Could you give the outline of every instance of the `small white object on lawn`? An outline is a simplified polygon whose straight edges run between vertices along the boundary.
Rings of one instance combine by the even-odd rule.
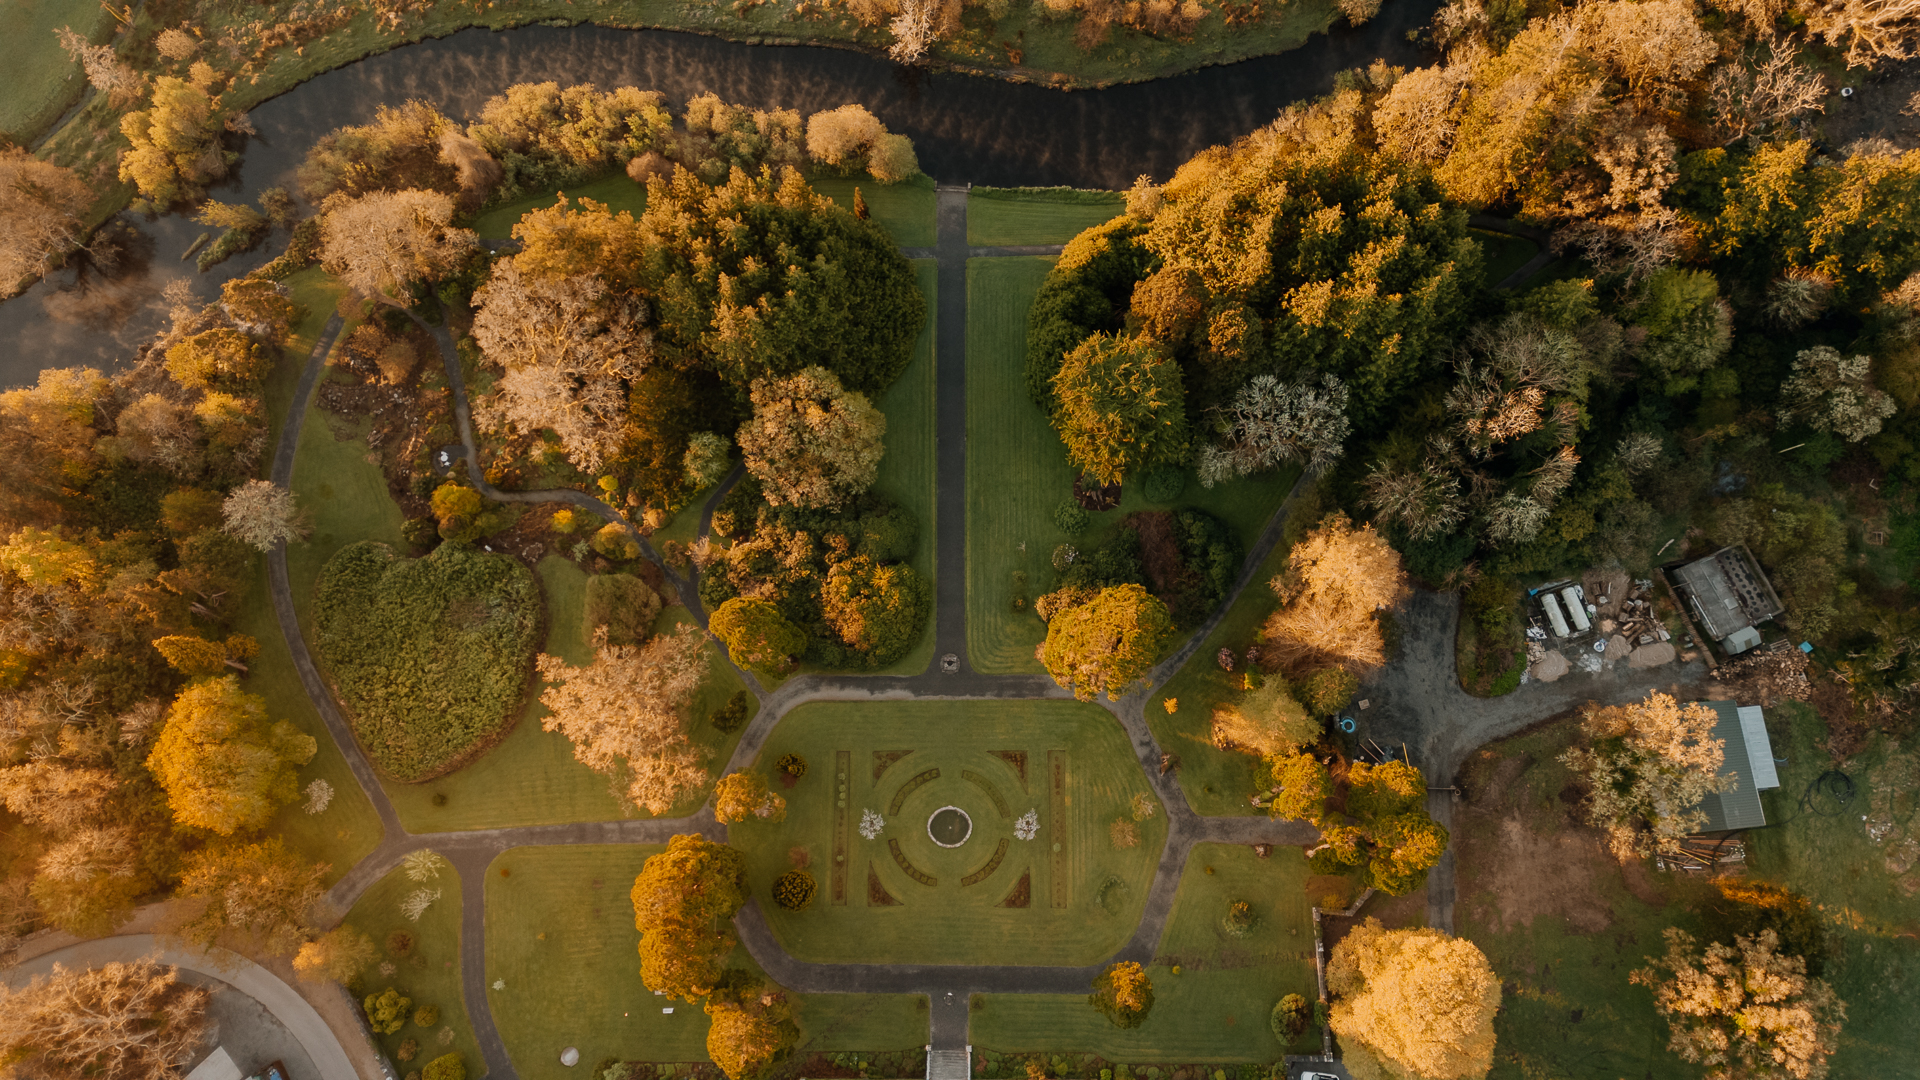
[[[669,1015],[674,1013],[674,1007],[664,1007],[662,1012]]]
[[[560,1061],[564,1066],[571,1067],[576,1066],[580,1058],[580,1054],[577,1048],[571,1046],[564,1049],[560,1056]]]

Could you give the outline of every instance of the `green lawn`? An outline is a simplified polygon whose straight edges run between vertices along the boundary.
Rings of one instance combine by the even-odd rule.
[[[361,896],[345,921],[374,940],[380,966],[366,970],[358,979],[361,997],[382,992],[391,987],[412,1000],[415,1008],[431,1003],[441,1011],[438,1023],[430,1031],[408,1023],[399,1033],[375,1037],[378,1047],[392,1059],[404,1039],[417,1039],[421,1051],[411,1064],[398,1064],[402,1070],[420,1069],[428,1061],[450,1051],[460,1052],[471,1075],[477,1075],[484,1067],[471,1031],[460,986],[459,930],[461,915],[460,880],[454,868],[443,861],[436,877],[423,883],[411,881],[403,868],[392,871]],[[440,893],[415,923],[402,914],[401,904],[409,895],[422,888]],[[404,958],[388,952],[389,935],[400,930],[413,936],[413,952]]]
[[[1126,941],[1136,927],[1166,831],[1160,811],[1137,825],[1137,846],[1116,849],[1108,829],[1148,787],[1123,731],[1104,710],[1071,701],[813,703],[791,711],[774,730],[760,757],[763,769],[789,751],[808,759],[809,773],[783,793],[789,803],[784,823],[746,822],[731,827],[730,842],[748,852],[750,881],[783,945],[799,959],[822,962],[1082,964],[1106,957]],[[793,913],[766,903],[771,882],[797,861],[806,861],[821,887],[815,903]],[[929,838],[926,825],[933,812],[951,804],[973,820],[972,838],[958,848],[943,849]],[[847,753],[845,882],[842,900],[834,899],[837,754]],[[1013,837],[1013,818],[1037,810],[1041,833],[1031,843]],[[1049,779],[1052,751],[1064,751],[1064,784],[1057,813]],[[880,838],[866,841],[856,831],[864,809],[888,819]],[[937,883],[923,885],[895,862],[888,841],[896,839],[908,864]],[[1028,907],[1002,907],[1029,874]],[[875,778],[876,754],[909,751]],[[870,874],[896,903],[870,904]],[[995,753],[1024,754],[1025,784],[1017,766]],[[940,775],[916,786],[912,782],[935,769]],[[986,877],[969,886],[963,879],[983,870]],[[993,861],[1002,839],[1008,846],[997,865]],[[908,793],[897,813],[892,805],[904,789]]]
[[[708,1023],[700,1005],[656,997],[642,984],[629,891],[646,858],[664,849],[659,845],[521,847],[504,852],[489,869],[487,883],[486,963],[489,986],[497,979],[505,986],[491,991],[493,1015],[518,1072],[529,1080],[561,1080],[576,1073],[559,1064],[559,1051],[570,1045],[578,1047],[584,1064],[613,1058],[654,1061],[705,1061]],[[802,1031],[801,1051],[882,1051],[916,1048],[926,1043],[926,999],[911,995],[799,995],[796,1012]],[[739,966],[754,966],[741,948],[731,962]]]
[[[1482,246],[1485,280],[1488,286],[1495,285],[1523,266],[1540,252],[1535,243],[1522,237],[1472,228],[1469,235]]]
[[[969,195],[967,209],[968,244],[976,246],[1009,246],[1066,243],[1082,231],[1105,222],[1125,210],[1125,198],[1121,193],[1060,188],[974,188]]]
[[[1075,471],[1046,416],[1027,396],[1024,373],[1027,308],[1053,262],[1050,258],[983,258],[969,262],[967,533],[968,651],[974,669],[991,673],[1041,672],[1032,652],[1045,637],[1045,626],[1030,609],[1015,611],[1016,574],[1025,574],[1029,601],[1045,593],[1053,579],[1049,553],[1070,538],[1053,524],[1053,510],[1070,498]],[[1079,544],[1095,543],[1124,516],[1137,510],[1194,507],[1218,517],[1232,529],[1244,547],[1250,547],[1292,487],[1298,473],[1284,469],[1203,489],[1190,471],[1186,488],[1170,503],[1147,503],[1142,483],[1125,484],[1119,508],[1098,514]]]
[[[869,207],[870,219],[886,228],[902,247],[932,247],[936,242],[936,201],[934,180],[923,174],[893,185],[882,184],[868,176],[846,177],[817,173],[807,180],[813,190],[852,211],[856,186]]]
[[[64,26],[97,43],[113,39],[108,29],[116,24],[102,5],[86,0],[17,0],[5,7],[7,35],[0,43],[0,70],[8,71],[6,93],[0,96],[0,129],[14,144],[31,145],[38,135],[85,92],[87,83],[80,67],[59,44],[54,32]]]
[[[1287,1049],[1273,1036],[1267,1017],[1285,993],[1315,997],[1311,914],[1305,892],[1307,865],[1297,848],[1278,849],[1265,861],[1239,845],[1198,844],[1189,857],[1150,976],[1156,997],[1153,1010],[1139,1028],[1120,1030],[1078,996],[1010,995],[985,997],[972,1016],[971,1037],[977,1046],[1005,1053],[1036,1051],[1096,1053],[1110,1060],[1128,1062],[1264,1062],[1278,1059]],[[1245,938],[1232,937],[1222,927],[1229,903],[1240,899],[1252,903],[1260,921]],[[1294,1052],[1310,1052],[1304,1042]]]
[[[637,219],[644,210],[646,202],[646,188],[630,179],[621,171],[566,186],[558,191],[544,192],[501,204],[483,212],[473,222],[472,228],[482,239],[505,239],[511,237],[513,227],[529,210],[549,208],[557,204],[559,194],[564,193],[575,206],[582,198],[605,204],[614,212],[628,211]]]

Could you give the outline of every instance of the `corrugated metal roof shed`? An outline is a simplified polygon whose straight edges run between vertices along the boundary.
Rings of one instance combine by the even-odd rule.
[[[1724,741],[1722,776],[1733,778],[1733,785],[1727,791],[1706,796],[1700,804],[1708,819],[1703,832],[1720,832],[1761,827],[1767,823],[1757,792],[1779,786],[1763,715],[1759,707],[1739,707],[1732,701],[1702,702],[1714,711],[1718,718],[1711,736]]]
[[[1751,555],[1743,545],[1724,548],[1709,556],[1675,568],[1673,577],[1688,596],[1705,632],[1716,641],[1723,641],[1736,632],[1780,613],[1782,609],[1777,595]]]

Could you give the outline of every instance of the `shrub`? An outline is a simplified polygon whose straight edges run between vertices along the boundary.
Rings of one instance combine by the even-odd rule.
[[[713,712],[709,722],[719,731],[730,734],[744,726],[748,717],[750,697],[745,690],[738,690],[731,695],[725,705]]]
[[[615,573],[591,576],[586,585],[582,630],[590,642],[600,628],[605,627],[609,645],[638,645],[647,639],[662,605],[661,599],[643,580],[628,574]]]
[[[1308,1003],[1301,994],[1288,994],[1277,1003],[1270,1016],[1270,1025],[1276,1038],[1284,1044],[1301,1034],[1306,1028],[1310,1015]]]
[[[1300,698],[1314,716],[1330,716],[1336,714],[1350,703],[1358,688],[1358,678],[1342,667],[1329,667],[1315,672],[1303,681],[1300,688]]]
[[[777,768],[782,772],[796,779],[806,776],[808,768],[806,760],[798,754],[790,753],[781,756],[777,762]]]
[[[440,1012],[437,1006],[429,1004],[422,1004],[413,1011],[412,1021],[414,1025],[423,1028],[431,1028],[439,1022]]]
[[[382,993],[368,996],[362,1003],[370,1026],[377,1034],[388,1035],[398,1032],[405,1025],[408,1010],[412,1004],[410,999],[402,995],[395,988],[389,988]]]
[[[1224,922],[1224,928],[1229,935],[1236,937],[1244,937],[1256,927],[1259,920],[1250,902],[1237,900],[1230,903]]]
[[[463,1059],[458,1052],[450,1052],[428,1063],[422,1074],[422,1080],[466,1080],[467,1072]]]
[[[1147,502],[1159,504],[1171,503],[1183,493],[1186,482],[1186,470],[1176,467],[1164,467],[1151,471],[1145,479],[1144,494]]]
[[[578,528],[581,523],[579,516],[571,508],[564,508],[552,514],[551,527],[557,533],[563,535],[570,535]]]
[[[413,1038],[406,1038],[398,1047],[395,1054],[396,1059],[403,1063],[412,1062],[417,1055],[419,1050],[419,1042]]]
[[[1070,498],[1061,502],[1053,512],[1053,521],[1060,530],[1070,536],[1075,536],[1084,532],[1090,523],[1090,514],[1073,499]]]
[[[779,876],[773,885],[773,898],[782,908],[795,911],[801,910],[810,905],[817,891],[817,883],[811,874],[804,870],[791,870]]]
[[[318,647],[333,683],[369,756],[389,774],[405,783],[428,779],[453,767],[508,726],[519,709],[528,680],[540,622],[539,594],[530,572],[517,560],[450,543],[419,559],[401,559],[384,543],[365,541],[344,548],[325,564],[317,590]]]
[[[390,955],[396,958],[403,959],[411,955],[415,946],[415,941],[412,935],[404,930],[395,930],[390,933],[386,940],[386,948]]]
[[[639,558],[641,551],[638,541],[633,538],[626,527],[617,523],[608,523],[595,533],[591,542],[592,549],[607,558],[617,561],[628,561]]]

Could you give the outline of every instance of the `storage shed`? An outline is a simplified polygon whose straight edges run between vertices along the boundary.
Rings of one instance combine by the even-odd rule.
[[[1705,558],[1677,567],[1672,574],[1676,587],[1700,623],[1701,630],[1731,656],[1744,652],[1760,643],[1760,635],[1752,627],[1781,613],[1784,609],[1774,589],[1745,545],[1724,548]]]
[[[1738,706],[1732,701],[1702,702],[1715,712],[1717,719],[1712,736],[1725,742],[1721,777],[1731,777],[1733,783],[1727,791],[1708,794],[1699,805],[1708,818],[1703,833],[1714,833],[1756,828],[1767,824],[1759,796],[1760,791],[1778,788],[1780,784],[1762,709],[1758,706]]]

